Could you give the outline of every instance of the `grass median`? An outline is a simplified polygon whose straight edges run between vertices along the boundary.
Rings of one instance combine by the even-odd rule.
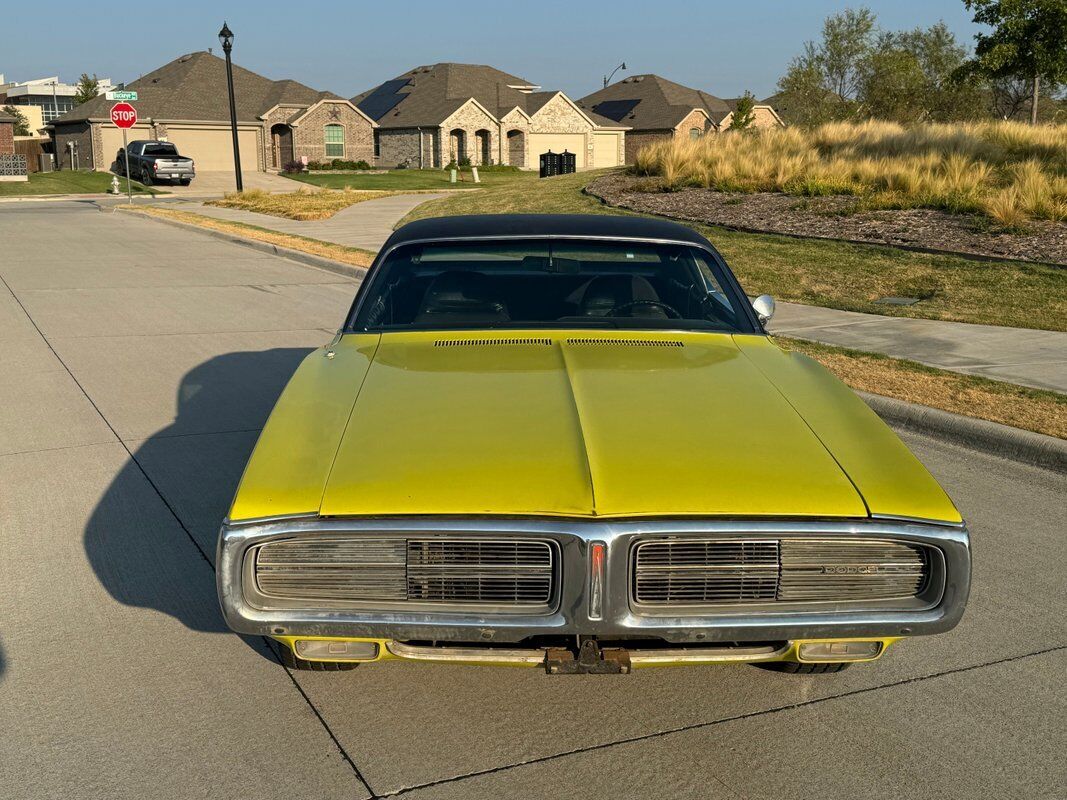
[[[955,256],[918,253],[890,247],[737,232],[683,221],[714,242],[750,295],[769,293],[779,300],[875,314],[1060,331],[1067,330],[1067,268],[1019,262],[986,262]],[[536,184],[489,187],[483,191],[442,198],[418,206],[402,222],[421,218],[465,214],[500,213],[565,213],[626,214],[582,193],[583,186],[605,171],[594,171],[538,180]],[[907,307],[874,303],[884,297],[919,297],[921,302]]]
[[[190,212],[156,206],[133,206],[126,205],[117,207],[123,211],[153,217],[175,220],[207,229],[228,233],[325,258],[356,267],[369,267],[376,253],[365,250],[322,241],[312,238],[280,233],[256,226],[212,218]]]
[[[479,169],[480,183],[475,184],[469,167],[458,172],[458,182],[452,185],[449,171],[442,169],[398,169],[376,172],[322,172],[311,174],[288,174],[284,176],[300,182],[320,187],[335,189],[411,191],[488,188],[515,185],[531,187],[537,179],[537,173],[504,168]]]
[[[934,368],[917,362],[779,336],[775,340],[785,348],[804,353],[817,360],[852,388],[944,410],[961,415],[995,422],[1067,440],[1067,395]]]
[[[388,191],[358,191],[346,188],[340,191],[312,189],[308,187],[301,187],[298,191],[286,193],[271,193],[258,189],[227,193],[222,199],[209,201],[205,205],[249,211],[301,221],[329,219],[338,212],[355,204],[396,194]]]
[[[81,194],[103,194],[111,190],[112,173],[81,170],[64,170],[53,172],[38,172],[29,174],[27,181],[0,181],[0,197],[46,195]],[[135,181],[131,181],[130,186],[134,194],[165,194],[167,192],[146,187]],[[126,178],[119,178],[120,192],[125,195],[127,189]]]

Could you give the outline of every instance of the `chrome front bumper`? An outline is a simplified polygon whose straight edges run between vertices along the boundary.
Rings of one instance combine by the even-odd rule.
[[[970,585],[969,537],[965,526],[891,520],[816,521],[684,520],[601,521],[544,519],[466,519],[418,518],[336,520],[294,518],[222,525],[216,562],[219,597],[227,624],[239,633],[260,635],[362,637],[410,641],[481,643],[516,643],[537,635],[578,635],[609,639],[661,639],[670,643],[759,642],[800,639],[912,636],[950,631],[962,617]],[[295,608],[261,608],[250,602],[246,586],[245,556],[248,549],[271,539],[324,532],[377,535],[456,536],[513,535],[551,539],[559,545],[560,563],[556,601],[548,612],[533,614],[421,609]],[[648,612],[635,608],[630,596],[630,556],[637,542],[653,537],[785,538],[838,535],[890,539],[925,545],[938,555],[932,568],[933,589],[924,594],[924,601],[905,608],[874,604],[822,603],[789,608],[783,603],[723,607],[695,614]],[[601,580],[591,581],[590,556],[597,544],[603,544],[604,566]],[[599,592],[600,603],[590,601]]]

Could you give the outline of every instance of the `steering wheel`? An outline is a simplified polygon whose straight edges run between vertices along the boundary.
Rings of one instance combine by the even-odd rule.
[[[613,307],[607,312],[607,316],[617,316],[616,312],[624,311],[632,308],[636,306],[645,305],[654,306],[661,309],[667,314],[669,318],[678,319],[683,317],[674,307],[658,300],[645,300],[637,300],[617,305]]]

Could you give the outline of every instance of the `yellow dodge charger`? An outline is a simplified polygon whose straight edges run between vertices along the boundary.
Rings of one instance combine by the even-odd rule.
[[[780,347],[764,333],[774,302],[764,295],[751,303],[715,248],[692,230],[666,221],[610,216],[500,215],[421,221],[403,227],[383,246],[335,340],[308,355],[283,391],[247,465],[219,540],[218,589],[226,620],[236,632],[273,636],[290,668],[337,670],[384,659],[538,667],[549,673],[626,673],[643,666],[746,662],[794,673],[836,672],[851,663],[875,660],[898,638],[946,631],[959,623],[971,579],[968,533],[957,509],[921,463],[860,399],[813,360]]]

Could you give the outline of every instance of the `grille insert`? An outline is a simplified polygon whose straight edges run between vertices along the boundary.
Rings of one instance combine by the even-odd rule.
[[[647,606],[704,606],[761,603],[878,601],[914,598],[925,589],[929,576],[929,560],[923,547],[892,541],[851,539],[843,540],[792,539],[728,540],[681,539],[639,543],[632,562],[631,590],[634,603]]]
[[[263,596],[285,600],[445,604],[527,608],[547,606],[553,600],[556,552],[554,545],[546,541],[485,539],[433,539],[321,537],[293,539],[267,543],[256,550],[254,565],[256,586]]]

